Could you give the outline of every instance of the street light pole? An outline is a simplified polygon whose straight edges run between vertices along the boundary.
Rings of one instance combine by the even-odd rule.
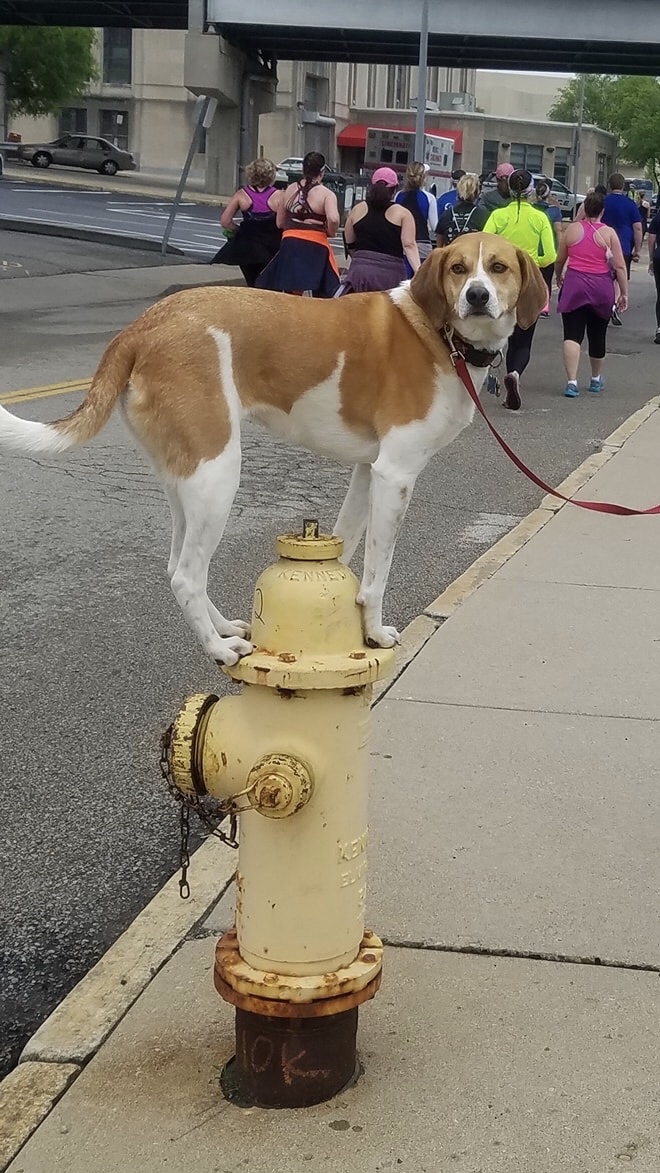
[[[418,86],[415,135],[415,161],[424,162],[425,115],[426,111],[428,38],[429,8],[429,0],[422,0],[418,73]]]

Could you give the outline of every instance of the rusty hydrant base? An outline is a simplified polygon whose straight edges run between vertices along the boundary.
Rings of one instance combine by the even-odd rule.
[[[224,1095],[230,1102],[243,1107],[256,1106],[266,1108],[301,1108],[324,1102],[337,1095],[357,1078],[361,1070],[356,1051],[358,1011],[357,1007],[329,1017],[294,1019],[275,1018],[236,1009],[236,1054],[222,1070],[221,1085]]]

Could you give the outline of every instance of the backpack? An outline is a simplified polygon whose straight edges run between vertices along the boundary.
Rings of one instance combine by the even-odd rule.
[[[471,226],[470,221],[476,209],[476,205],[467,213],[456,213],[454,207],[450,208],[451,213],[452,223],[448,226],[446,234],[447,242],[452,243],[458,236],[478,230],[476,226]]]

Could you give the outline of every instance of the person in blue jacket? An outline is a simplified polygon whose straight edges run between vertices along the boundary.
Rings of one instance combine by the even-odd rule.
[[[437,205],[438,220],[445,211],[456,203],[458,196],[457,189],[458,181],[467,173],[462,169],[455,169],[451,175],[451,185],[450,190],[438,197]]]

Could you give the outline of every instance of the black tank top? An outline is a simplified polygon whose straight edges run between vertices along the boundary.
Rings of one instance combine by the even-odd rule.
[[[429,207],[426,195],[416,189],[404,192],[396,202],[411,212],[415,221],[416,241],[430,242],[428,226],[428,211]],[[425,211],[421,210],[423,205]]]
[[[355,239],[354,250],[363,249],[395,257],[403,257],[403,247],[401,241],[401,230],[400,225],[390,222],[385,215],[386,209],[379,211],[368,209],[367,213],[354,224]]]

